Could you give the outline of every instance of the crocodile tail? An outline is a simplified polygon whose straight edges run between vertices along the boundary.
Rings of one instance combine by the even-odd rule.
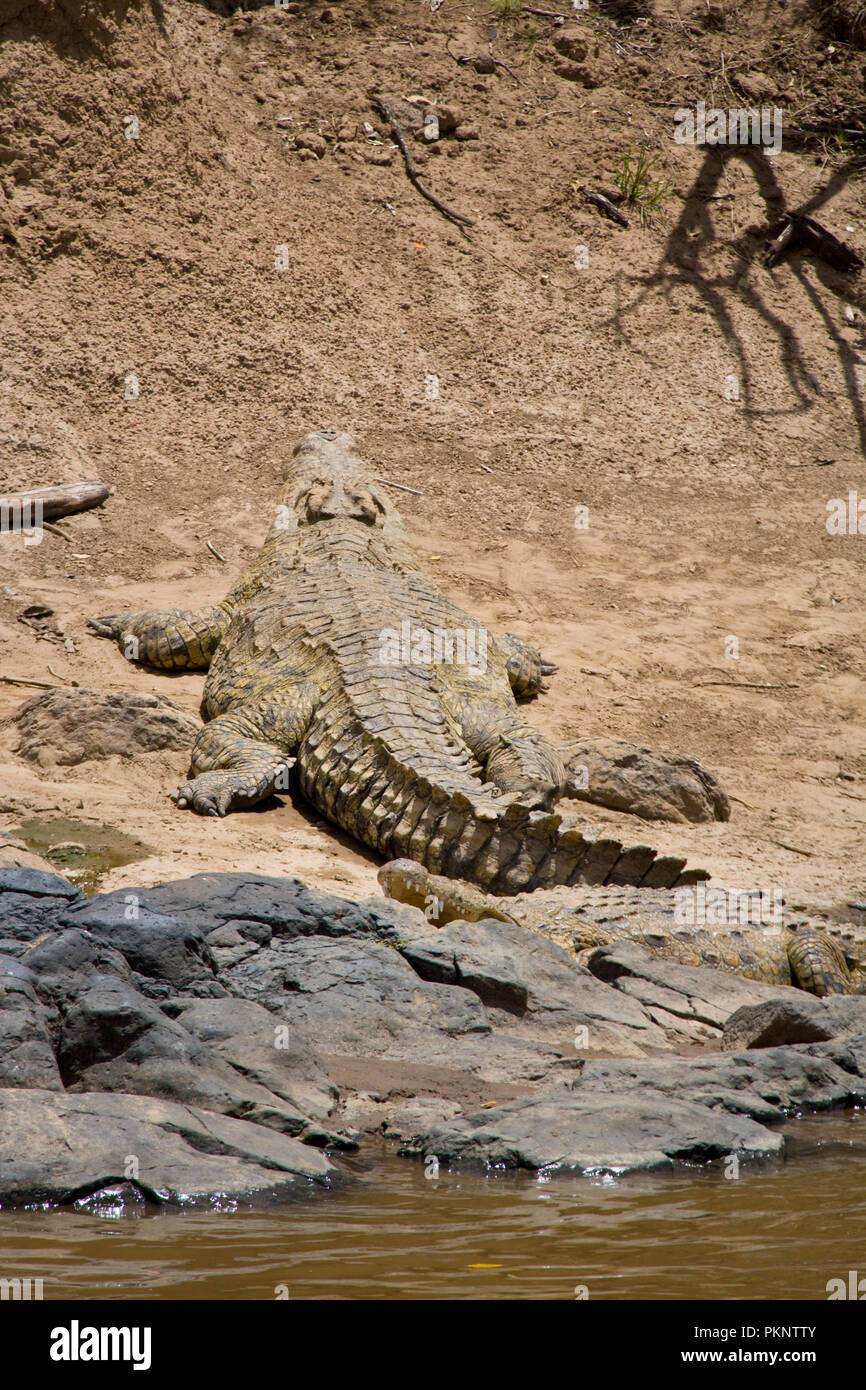
[[[807,926],[798,926],[792,933],[788,946],[788,957],[793,977],[802,988],[820,997],[824,997],[834,993],[843,994],[853,992],[855,987],[843,952],[840,947],[825,931]]]
[[[646,845],[625,847],[617,840],[594,834],[575,819],[514,804],[505,805],[490,796],[445,787],[402,767],[400,793],[392,795],[376,827],[375,841],[367,834],[362,836],[389,858],[411,858],[423,864],[430,872],[471,882],[496,895],[509,895],[557,885],[585,884],[611,884],[665,888],[681,886],[710,878],[706,870],[685,870],[685,859],[658,855]]]

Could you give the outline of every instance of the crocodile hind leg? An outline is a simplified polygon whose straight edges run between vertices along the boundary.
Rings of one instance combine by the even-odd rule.
[[[225,816],[228,812],[247,808],[271,795],[276,788],[286,789],[294,755],[309,725],[318,697],[318,690],[311,681],[300,680],[281,687],[279,691],[263,700],[238,705],[207,723],[200,732],[193,747],[190,767],[191,779],[179,786],[172,798],[180,808],[188,807],[199,814]]]
[[[565,768],[558,752],[542,733],[526,722],[512,702],[483,697],[475,688],[470,692],[453,685],[445,699],[445,703],[466,744],[482,767],[485,780],[529,809],[550,809],[561,794],[565,780]]]
[[[232,615],[230,609],[217,605],[194,610],[151,610],[137,613],[127,612],[88,620],[88,626],[100,636],[116,640],[126,659],[164,669],[207,669],[219,643],[230,625]]]

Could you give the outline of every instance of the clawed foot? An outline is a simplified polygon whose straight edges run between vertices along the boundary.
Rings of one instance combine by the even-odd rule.
[[[279,781],[282,789],[287,789],[291,763],[287,762],[274,767],[256,780],[247,773],[222,770],[206,772],[180,785],[171,798],[179,808],[189,808],[198,814],[223,817],[229,812],[248,808],[271,794]]]

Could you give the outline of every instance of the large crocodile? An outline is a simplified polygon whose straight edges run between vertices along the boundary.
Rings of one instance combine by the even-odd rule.
[[[524,718],[516,702],[539,692],[553,668],[535,649],[511,635],[494,636],[444,596],[422,571],[406,540],[398,514],[368,475],[351,437],[322,431],[305,437],[294,450],[268,539],[242,579],[221,603],[198,610],[127,612],[90,620],[97,634],[117,640],[127,657],[164,669],[209,669],[202,701],[206,722],[193,747],[190,777],[173,795],[177,804],[211,816],[247,807],[286,786],[293,763],[301,792],[325,816],[388,858],[408,855],[431,868],[506,894],[557,883],[618,883],[662,887],[709,877],[703,870],[684,870],[685,860],[609,839],[551,811],[558,796],[569,791],[569,774],[559,750]]]
[[[590,964],[599,948],[624,943],[638,944],[654,956],[680,964],[712,967],[769,983],[798,986],[817,995],[866,992],[866,932],[848,923],[839,926],[786,909],[776,895],[771,903],[759,893],[730,893],[722,889],[640,890],[625,886],[560,888],[503,898],[480,891],[471,885],[430,873],[423,865],[404,859],[385,864],[377,876],[385,894],[393,899],[421,908],[430,921],[440,925],[457,920],[475,921],[489,919],[512,922],[545,935],[569,951],[582,964]]]

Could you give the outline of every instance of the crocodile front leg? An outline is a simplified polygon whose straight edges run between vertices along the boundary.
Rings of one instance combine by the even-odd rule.
[[[507,633],[497,637],[496,641],[502,652],[506,663],[506,671],[515,699],[523,701],[531,699],[548,689],[546,677],[556,672],[558,668],[555,664],[544,659],[538,650],[513,634]]]
[[[126,659],[164,669],[207,669],[219,643],[229,627],[232,615],[230,609],[217,605],[194,610],[151,610],[137,613],[127,612],[88,620],[88,626],[100,636],[116,640]]]
[[[237,706],[207,723],[200,732],[193,747],[190,767],[191,779],[180,786],[171,797],[180,808],[188,807],[199,814],[225,816],[228,812],[247,808],[271,795],[275,789],[287,790],[289,772],[299,745],[307,730],[318,700],[318,689],[311,681],[299,680],[281,688],[275,695]]]

